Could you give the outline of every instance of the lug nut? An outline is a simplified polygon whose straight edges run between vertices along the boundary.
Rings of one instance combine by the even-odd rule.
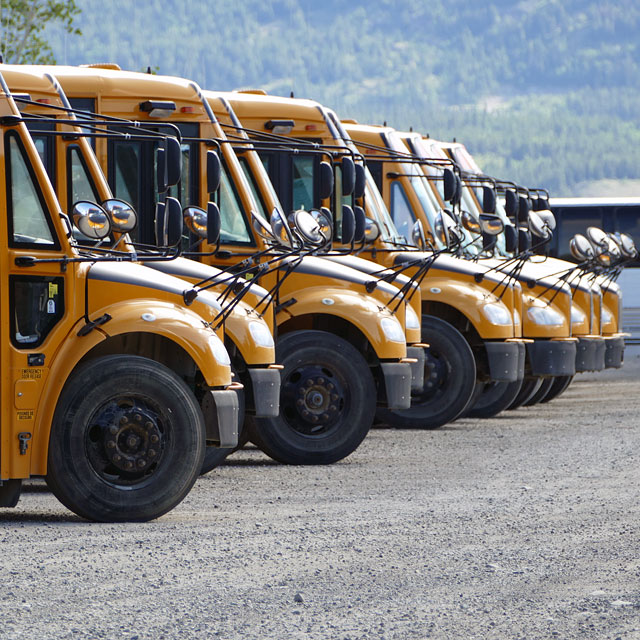
[[[334,388],[334,384],[332,383],[328,383],[327,387],[329,390],[333,390]]]
[[[334,402],[338,400],[338,395],[336,394],[331,394],[331,400]]]
[[[336,411],[337,409],[336,405],[330,405],[329,409],[332,411]]]
[[[115,454],[113,457],[113,461],[115,462],[119,462],[121,460],[121,456],[119,454]]]
[[[145,466],[146,465],[146,461],[144,459],[140,458],[137,461],[137,466],[141,468]]]
[[[298,399],[297,402],[296,402],[298,406],[302,406],[304,405],[304,401],[302,399]]]
[[[153,449],[149,449],[148,452],[148,456],[151,457],[155,457],[156,455],[156,451]]]
[[[110,434],[115,435],[117,434],[118,430],[118,428],[114,425],[112,425],[109,429]]]
[[[312,386],[313,384],[313,380],[311,379],[307,379],[306,384],[308,386]]]
[[[107,440],[106,446],[109,448],[115,448],[116,446],[116,445],[115,441],[111,440],[109,440],[108,442]]]
[[[133,463],[131,461],[127,461],[124,466],[125,466],[126,469],[131,469],[133,467]]]
[[[317,377],[317,384],[323,384],[325,381],[323,377],[319,377],[318,379]]]
[[[128,423],[128,418],[126,416],[122,416],[120,419],[120,424],[124,424],[123,425]]]
[[[136,414],[135,417],[135,421],[140,422],[142,421],[142,416],[140,414]]]
[[[153,423],[151,421],[147,421],[145,424],[145,428],[148,429],[152,429],[153,427]]]
[[[150,437],[151,444],[152,443],[157,443],[159,439],[159,438],[156,434],[152,434]]]
[[[310,414],[308,410],[304,410],[302,413],[302,414],[304,417],[308,417]]]

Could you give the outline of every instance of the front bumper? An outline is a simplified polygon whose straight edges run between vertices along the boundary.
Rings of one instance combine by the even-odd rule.
[[[489,365],[489,374],[492,382],[514,382],[524,377],[525,355],[525,343],[511,341],[509,342],[499,341],[497,342],[485,342],[485,347]]]
[[[393,410],[409,409],[411,402],[411,393],[412,373],[410,363],[390,362],[386,362],[380,364],[384,381],[384,386],[386,397],[386,407]]]
[[[588,337],[579,337],[578,342],[575,367],[577,372],[594,371],[599,371],[605,368],[605,355],[606,347],[604,338],[597,336],[592,336]]]
[[[279,413],[280,385],[281,381],[280,370],[271,368],[249,368],[248,370],[250,381],[249,383],[250,389],[245,389],[245,400],[251,399],[246,403],[246,411],[258,417],[277,417]]]
[[[212,390],[205,393],[201,403],[201,407],[205,421],[207,445],[229,448],[236,447],[238,443],[239,417],[239,399],[236,390],[228,389],[226,390]]]
[[[607,336],[605,339],[605,368],[618,368],[622,367],[624,358],[624,349],[625,347],[624,336]]]
[[[570,376],[576,374],[576,342],[567,340],[550,340],[536,339],[526,345],[530,371],[527,373],[533,376]]]
[[[410,364],[411,370],[411,391],[419,392],[423,390],[424,384],[424,372],[426,360],[425,350],[423,346],[411,346],[407,345],[407,358],[415,359],[417,362]]]

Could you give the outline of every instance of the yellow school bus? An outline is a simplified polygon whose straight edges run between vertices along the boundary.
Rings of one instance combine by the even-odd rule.
[[[205,206],[213,199],[223,215],[219,248],[203,242],[197,248],[201,262],[229,268],[254,258],[263,263],[275,254],[282,259],[278,268],[256,277],[260,285],[274,292],[277,362],[283,366],[279,417],[257,417],[249,422],[251,437],[264,451],[276,459],[288,463],[329,463],[345,457],[359,445],[371,426],[377,402],[396,408],[406,408],[410,401],[411,369],[406,350],[404,301],[394,310],[386,305],[396,299],[397,288],[382,282],[371,295],[366,291],[370,279],[357,271],[341,268],[313,255],[297,257],[279,246],[268,221],[258,214],[258,207],[232,146],[224,142],[224,134],[196,84],[188,80],[98,68],[57,68],[56,75],[73,104],[106,115],[144,122],[146,127],[174,126],[181,132],[187,170],[179,188],[182,202]],[[96,141],[97,152],[116,196],[136,201],[126,183],[132,166],[138,167],[138,179],[153,183],[153,170],[146,173],[124,144]],[[223,163],[220,187],[215,193],[207,192],[207,152],[217,150]],[[139,150],[141,155],[153,153],[145,146]],[[139,182],[141,196],[150,197]]]
[[[22,102],[24,114],[33,116],[27,123],[52,181],[56,187],[63,208],[70,209],[77,200],[110,200],[112,194],[87,140],[83,137],[55,135],[56,120],[67,122],[71,116],[63,109],[66,97],[52,75],[41,68],[4,65],[5,78],[12,92],[24,92],[31,100]],[[277,416],[279,411],[279,394],[280,378],[279,369],[275,362],[275,345],[273,339],[273,306],[266,291],[257,285],[244,281],[243,300],[239,301],[232,296],[221,303],[225,314],[223,339],[231,356],[235,376],[245,388],[238,391],[240,398],[240,425],[244,420],[245,412],[262,416]],[[227,286],[214,283],[228,279],[218,269],[181,258],[168,261],[147,261],[147,266],[194,283],[208,280],[213,292],[222,292]],[[209,471],[223,460],[230,450],[212,444],[206,451],[203,472]],[[133,251],[133,247],[120,239],[116,232],[115,241],[118,246]],[[245,300],[262,301],[259,312]],[[127,143],[136,144],[135,133],[127,136]],[[137,233],[135,228],[129,235]]]
[[[358,253],[386,268],[414,262],[419,263],[406,269],[413,274],[426,262],[435,259],[421,281],[422,340],[430,345],[427,355],[424,391],[414,392],[411,410],[384,412],[384,419],[400,426],[437,427],[459,416],[470,400],[478,380],[503,380],[507,385],[521,380],[520,354],[524,356],[524,344],[520,339],[520,328],[514,321],[513,309],[519,298],[519,285],[500,287],[499,280],[489,275],[484,283],[476,283],[474,275],[487,270],[449,256],[422,252],[383,233]],[[322,201],[313,191],[311,178],[324,158],[313,150],[313,145],[318,145],[328,154],[352,153],[340,130],[340,123],[332,112],[314,101],[269,96],[259,92],[235,92],[221,96],[232,106],[239,122],[257,138],[268,140],[265,136],[277,125],[281,134],[303,146],[284,152],[278,149],[276,139],[270,146],[264,141],[260,152],[285,208],[328,206],[334,210],[335,220],[339,225],[340,207],[347,202],[339,192]],[[389,214],[369,173],[367,177],[364,204],[368,216],[383,228],[391,226],[378,218]]]
[[[577,340],[576,372],[600,370],[605,367],[621,367],[624,348],[624,338],[620,331],[617,312],[610,309],[619,307],[620,291],[616,285],[609,282],[606,278],[591,275],[575,269],[573,264],[545,255],[530,260],[534,278],[544,278],[550,275],[562,275],[572,289],[572,313],[571,318],[572,334]],[[429,141],[432,149],[437,148],[444,150],[450,158],[454,159],[471,177],[483,175],[470,154],[461,143],[439,142]],[[553,397],[567,386],[558,381],[551,389],[546,399]],[[469,207],[477,206],[472,189],[467,189],[469,196]],[[506,218],[503,202],[498,201],[498,213]],[[549,201],[545,200],[545,208]]]
[[[237,435],[238,398],[232,387],[228,353],[210,326],[221,309],[213,297],[203,292],[187,310],[182,297],[191,285],[174,277],[155,274],[142,265],[101,256],[75,243],[70,218],[62,211],[37,149],[0,74],[0,128],[3,138],[0,154],[4,216],[0,224],[3,321],[0,325],[2,416],[0,432],[0,506],[16,506],[23,478],[42,475],[61,503],[85,518],[104,521],[149,520],[167,512],[187,494],[201,469],[206,438],[218,439],[232,445]],[[74,226],[98,239],[110,233],[110,217],[97,204],[73,211]],[[210,403],[217,409],[216,424],[205,424],[201,405]]]

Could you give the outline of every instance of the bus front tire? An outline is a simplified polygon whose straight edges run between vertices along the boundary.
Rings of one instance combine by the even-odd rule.
[[[66,383],[56,409],[51,431],[46,481],[55,496],[70,510],[89,520],[109,522],[128,521],[146,521],[159,517],[177,505],[191,489],[202,466],[205,446],[205,429],[203,416],[193,392],[177,374],[156,361],[132,355],[115,355],[97,358],[79,366]]]

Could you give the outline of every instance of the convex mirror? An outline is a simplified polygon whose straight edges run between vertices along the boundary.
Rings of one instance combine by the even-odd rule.
[[[586,236],[582,234],[576,234],[570,241],[570,251],[573,257],[580,262],[591,260],[594,256],[593,246]]]
[[[73,223],[82,234],[89,238],[98,240],[103,239],[109,235],[111,231],[111,224],[109,216],[103,207],[95,203],[88,201],[77,201],[72,208],[72,215]]]
[[[138,221],[136,212],[130,204],[122,200],[111,198],[102,202],[102,206],[109,216],[112,230],[121,233],[127,233],[135,229]]]

